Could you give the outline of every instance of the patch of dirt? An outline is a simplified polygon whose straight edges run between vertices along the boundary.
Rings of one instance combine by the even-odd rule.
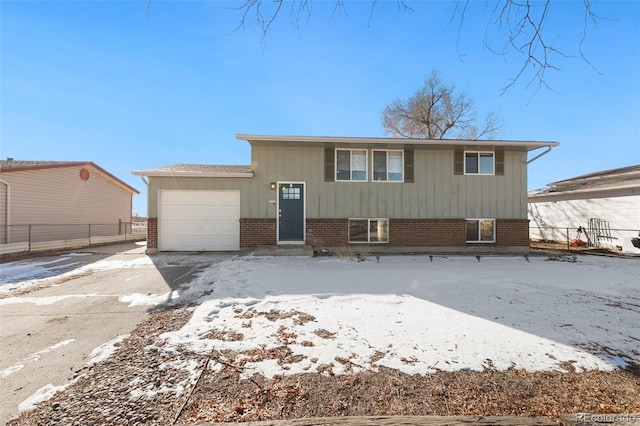
[[[441,372],[425,376],[412,376],[390,369],[382,368],[377,372],[370,371],[342,376],[334,376],[330,374],[303,374],[272,379],[256,375],[250,379],[243,379],[237,371],[225,368],[221,372],[206,371],[178,421],[185,423],[214,422],[239,422],[309,417],[342,416],[415,415],[546,416],[557,421],[562,414],[583,412],[598,413],[631,413],[640,411],[640,379],[629,372],[527,372],[522,370]]]
[[[230,330],[223,330],[213,329],[203,337],[212,340],[217,340],[229,342],[234,341],[240,341],[244,339],[244,335],[240,333]]]
[[[323,339],[335,339],[337,333],[326,331],[328,330],[322,329],[318,329],[314,331],[312,332]]]
[[[602,248],[586,246],[571,246],[567,247],[567,242],[562,242],[543,240],[532,240],[530,243],[530,248],[534,250],[544,250],[568,252],[574,252],[582,254],[589,253],[596,253],[619,254],[619,251],[609,250]]]
[[[529,372],[515,368],[499,372],[487,361],[485,371],[438,372],[424,376],[410,375],[382,367],[377,371],[363,371],[348,358],[335,358],[349,374],[335,376],[333,363],[316,366],[318,372],[268,378],[260,375],[246,376],[245,363],[271,359],[283,366],[302,361],[284,344],[276,348],[261,347],[252,351],[213,353],[208,357],[185,350],[165,347],[160,334],[181,328],[190,318],[192,311],[186,307],[155,312],[133,332],[107,360],[71,373],[72,384],[31,411],[26,411],[10,421],[9,425],[91,424],[134,424],[163,425],[177,423],[232,422],[335,416],[447,415],[506,416],[546,416],[557,421],[561,415],[572,413],[640,413],[640,377],[637,364],[631,365],[628,371],[619,370],[614,372],[578,371],[570,364],[563,365],[565,372]],[[185,362],[190,362],[198,377],[184,369]],[[377,352],[370,359],[377,361],[384,357],[385,353]],[[279,331],[284,340],[292,338],[284,329]],[[320,333],[332,339],[333,334],[325,330]],[[319,359],[311,357],[310,362],[316,364]],[[222,331],[221,337],[230,337]]]
[[[243,314],[236,312],[236,318],[245,319],[251,319],[259,316],[263,316],[270,321],[274,322],[278,320],[292,318],[294,325],[299,326],[303,325],[309,322],[315,321],[315,317],[304,312],[296,310],[288,311],[281,311],[273,309],[267,312],[250,311]]]

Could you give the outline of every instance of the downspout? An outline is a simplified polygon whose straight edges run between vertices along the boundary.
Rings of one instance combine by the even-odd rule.
[[[6,223],[1,225],[5,227],[5,241],[1,243],[8,243],[11,241],[10,236],[10,229],[9,225],[11,224],[10,213],[10,203],[11,199],[10,192],[10,186],[9,182],[3,181],[5,180],[0,179],[0,184],[6,185],[6,203],[5,205]]]
[[[548,146],[547,146],[546,150],[541,153],[540,153],[531,159],[526,162],[527,164],[531,163],[551,151],[553,147],[550,145]]]

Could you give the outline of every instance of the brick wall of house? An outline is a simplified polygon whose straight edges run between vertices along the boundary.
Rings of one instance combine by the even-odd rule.
[[[389,219],[389,247],[461,247],[478,244],[476,243],[466,243],[465,219]],[[306,226],[306,243],[314,246],[337,247],[348,245],[348,219],[307,219]],[[496,219],[496,242],[487,245],[504,247],[515,246],[523,247],[529,245],[529,225],[527,219]]]
[[[496,219],[496,245],[501,246],[529,246],[530,242],[529,235],[529,219]]]
[[[466,243],[465,226],[465,219],[389,219],[389,243],[381,246],[398,247],[450,247],[476,245],[472,243]],[[348,219],[306,219],[306,241],[309,245],[324,247],[339,247],[348,245]],[[255,219],[241,218],[240,223],[240,247],[254,247],[262,245],[276,245],[276,219]],[[529,221],[525,219],[496,219],[496,242],[488,245],[504,247],[524,247],[529,245]],[[149,218],[147,228],[147,249],[157,249],[157,218]]]
[[[399,247],[405,246],[412,247],[435,246],[462,246],[466,245],[465,238],[465,219],[389,219],[389,245]]]
[[[240,247],[254,247],[264,245],[276,245],[276,219],[260,219],[240,218]]]
[[[158,246],[158,235],[157,218],[147,218],[147,249],[157,250]]]
[[[323,247],[338,247],[347,245],[348,241],[348,219],[306,219],[306,240],[307,244]]]

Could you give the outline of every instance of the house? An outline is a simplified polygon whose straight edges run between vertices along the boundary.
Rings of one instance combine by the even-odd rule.
[[[531,229],[531,237],[535,239],[559,241],[563,242],[578,237],[594,247],[617,248],[625,252],[636,253],[640,252],[632,243],[632,239],[637,237],[640,230],[640,165],[632,166],[596,172],[548,184],[546,188],[530,192],[528,196],[528,206]],[[577,233],[578,228],[584,229],[584,233]]]
[[[277,136],[240,134],[235,137],[251,144],[251,165],[241,166],[200,165],[184,164],[133,171],[148,183],[148,251],[187,251],[230,250],[265,245],[308,244],[318,248],[331,248],[368,244],[376,251],[473,252],[526,252],[529,248],[529,229],[527,215],[527,164],[559,144],[552,142],[440,140],[354,137]],[[528,152],[542,148],[547,150],[527,161]]]
[[[109,229],[104,229],[105,233],[117,232],[118,224],[131,222],[132,208],[132,198],[138,191],[102,168],[92,162],[54,161],[18,161],[10,158],[6,160],[0,160],[0,244],[10,243],[27,238],[27,225],[40,225],[29,230],[31,240],[60,239],[76,238],[76,234],[86,237],[88,224],[109,225]],[[102,232],[98,227],[94,227],[93,234]],[[43,235],[35,236],[36,231]]]

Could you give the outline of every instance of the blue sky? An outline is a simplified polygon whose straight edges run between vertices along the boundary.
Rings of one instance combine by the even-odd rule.
[[[584,28],[582,2],[561,1],[552,3],[546,27],[551,42],[570,57],[553,56],[550,60],[562,70],[546,72],[546,82],[553,90],[528,87],[529,73],[501,96],[501,90],[516,74],[524,58],[513,53],[498,56],[485,48],[483,40],[500,47],[503,35],[495,26],[485,32],[489,16],[486,2],[471,2],[463,25],[451,20],[455,2],[409,1],[414,12],[399,10],[395,1],[379,1],[372,16],[369,1],[345,1],[345,11],[332,14],[334,1],[313,1],[311,15],[295,25],[284,11],[263,42],[261,30],[255,25],[233,32],[241,16],[232,7],[241,3],[152,1],[149,10],[147,1],[67,2],[1,1],[0,157],[27,160],[91,160],[142,192],[134,198],[134,212],[146,214],[146,189],[140,178],[130,174],[134,170],[179,163],[218,164],[250,164],[249,144],[235,139],[237,133],[339,136],[383,136],[379,115],[386,105],[417,90],[432,70],[474,99],[480,117],[494,110],[504,123],[500,139],[558,141],[562,145],[529,166],[530,190],[554,181],[595,171],[640,163],[640,2],[594,1],[593,11],[606,19],[588,27],[582,50],[594,67],[575,56]]]

